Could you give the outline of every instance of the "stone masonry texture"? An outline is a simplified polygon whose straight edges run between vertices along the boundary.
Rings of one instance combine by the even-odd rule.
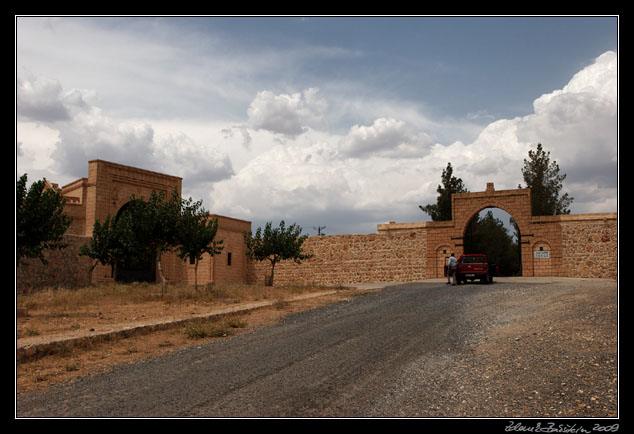
[[[426,265],[425,261],[426,241],[424,233],[412,231],[413,232],[390,235],[375,234],[320,236],[310,237],[303,243],[303,252],[314,256],[298,265],[292,261],[283,261],[275,266],[274,284],[295,283],[333,285],[340,284],[370,282],[391,282],[421,280],[425,278]],[[252,264],[250,280],[263,283],[266,275],[270,274],[270,261]]]

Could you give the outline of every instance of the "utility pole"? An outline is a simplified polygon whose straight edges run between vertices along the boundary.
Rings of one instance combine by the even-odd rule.
[[[321,231],[327,227],[325,226],[322,227],[320,226],[316,227],[313,227],[313,230],[314,228],[317,232],[318,237],[319,236],[324,235]]]

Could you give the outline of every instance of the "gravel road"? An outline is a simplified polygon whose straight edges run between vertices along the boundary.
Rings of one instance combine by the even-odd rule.
[[[553,279],[529,281],[499,279],[491,285],[473,284],[455,286],[425,282],[394,286],[345,302],[289,316],[283,323],[248,334],[183,350],[168,356],[118,368],[107,374],[92,376],[54,387],[43,393],[29,393],[16,397],[16,417],[506,417],[618,417],[617,336],[618,332],[617,283],[609,280]]]

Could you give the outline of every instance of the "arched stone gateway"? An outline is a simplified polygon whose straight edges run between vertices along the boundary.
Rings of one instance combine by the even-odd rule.
[[[512,216],[519,228],[521,237],[521,259],[523,266],[529,266],[532,270],[532,255],[529,241],[535,234],[528,230],[531,226],[531,206],[530,189],[522,189],[495,191],[494,183],[488,183],[485,192],[465,193],[460,193],[452,195],[452,220],[448,222],[428,222],[428,238],[446,241],[451,247],[457,258],[464,253],[464,242],[463,238],[470,221],[483,210],[489,208],[499,208]],[[436,275],[428,277],[441,277],[436,270]]]
[[[113,274],[116,281],[124,283],[137,282],[144,282],[155,283],[157,278],[157,261],[155,252],[138,252],[133,263],[122,262],[114,266],[115,269]],[[134,207],[139,205],[141,198],[129,201],[119,208],[114,219],[117,220],[124,214]]]
[[[80,179],[62,188],[62,194],[66,197],[78,197],[76,202],[67,202],[65,211],[73,218],[73,224],[66,233],[88,237],[92,236],[92,232],[95,221],[104,221],[108,215],[114,217],[121,213],[129,205],[132,194],[138,199],[150,197],[152,191],[163,192],[168,197],[175,188],[181,194],[182,178],[101,160],[93,160],[88,162],[88,177]],[[90,280],[94,283],[108,281],[116,277],[122,280],[136,279],[136,274],[115,276],[111,267],[98,264],[90,274]],[[167,265],[167,274],[176,277],[180,276],[179,264],[172,258],[166,259]],[[148,273],[156,273],[156,266],[148,265],[145,269],[141,280],[154,280]]]
[[[616,279],[617,265],[617,213],[609,213],[574,215],[532,216],[530,189],[495,190],[493,183],[488,183],[484,192],[460,193],[452,195],[452,221],[416,223],[393,223],[378,226],[379,233],[394,234],[409,231],[425,231],[427,240],[426,252],[427,278],[442,277],[443,269],[438,266],[439,250],[449,248],[450,252],[458,256],[464,253],[463,237],[469,223],[473,217],[485,208],[498,208],[511,215],[519,227],[521,239],[522,276],[604,277]]]

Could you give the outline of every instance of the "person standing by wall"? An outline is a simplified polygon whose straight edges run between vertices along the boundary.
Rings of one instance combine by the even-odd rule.
[[[455,257],[454,253],[451,253],[450,257],[448,258],[447,265],[447,274],[448,280],[447,284],[450,284],[450,277],[451,279],[451,284],[456,285],[457,260]]]

